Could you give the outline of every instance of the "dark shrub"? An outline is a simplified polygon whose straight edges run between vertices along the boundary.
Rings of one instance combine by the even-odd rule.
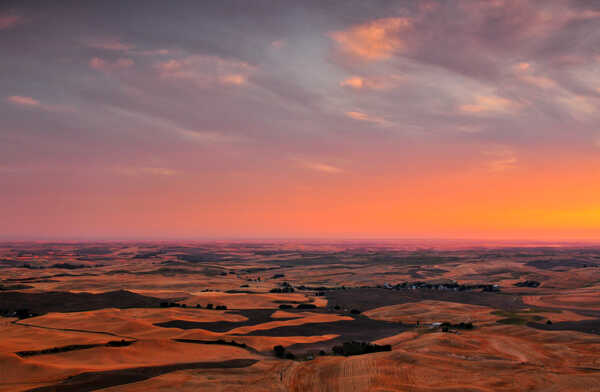
[[[451,328],[459,329],[470,330],[474,328],[472,322],[466,322],[468,323],[461,322],[457,324],[452,324],[448,322],[445,322],[441,324],[442,329],[444,332],[448,332],[447,330]],[[443,329],[445,328],[446,330]]]
[[[297,309],[313,309],[318,308],[315,306],[317,305],[304,303],[302,304],[297,305]]]
[[[365,354],[386,351],[391,351],[391,345],[380,345],[372,344],[364,342],[359,342],[353,341],[351,342],[345,342],[340,346],[334,346],[332,350],[334,354],[348,356]]]
[[[129,341],[122,339],[123,340],[109,341],[110,342],[106,343],[106,346],[111,347],[122,347],[131,345],[135,341]]]
[[[289,304],[281,304],[280,306],[279,304],[279,309],[289,309],[293,308],[293,306]]]
[[[273,350],[276,356],[280,358],[283,358],[285,353],[285,349],[283,346],[279,345],[275,346],[274,346]]]
[[[227,308],[227,306],[223,305],[217,305],[215,309],[218,310],[226,310]]]
[[[514,284],[515,286],[520,287],[529,287],[536,288],[540,286],[540,282],[535,281],[531,280],[527,280],[523,282],[518,282]]]
[[[319,353],[320,356],[324,356],[326,354],[324,350],[320,350]]]
[[[339,305],[335,305],[334,308],[336,310],[340,310],[340,306]]]
[[[202,308],[201,304],[196,304],[196,308]]]
[[[546,324],[548,325],[552,325],[552,321],[551,320],[547,320]]]
[[[351,309],[350,313],[353,314],[359,314],[362,312],[359,310],[355,309]]]
[[[289,352],[288,352],[285,354],[285,358],[288,359],[292,360],[295,359],[295,355],[293,353]]]
[[[206,309],[213,309],[213,304],[210,303],[206,305]]]
[[[292,293],[295,291],[293,287],[289,286],[284,286],[286,287],[278,288],[274,288],[269,291],[272,293]]]
[[[167,302],[161,302],[160,305],[161,308],[165,308],[169,306],[169,303]]]
[[[23,319],[34,316],[30,313],[29,309],[18,309],[15,313],[16,317],[18,317],[19,319]]]

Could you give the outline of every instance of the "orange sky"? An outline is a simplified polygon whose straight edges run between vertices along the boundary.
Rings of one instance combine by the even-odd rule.
[[[600,11],[593,2],[550,0],[542,2],[460,0],[339,2],[335,7],[316,2],[255,1],[252,8],[237,0],[221,2],[190,2],[174,8],[160,1],[146,7],[81,1],[66,10],[50,3],[0,5],[0,190],[0,239],[353,238],[447,238],[547,240],[600,240]]]

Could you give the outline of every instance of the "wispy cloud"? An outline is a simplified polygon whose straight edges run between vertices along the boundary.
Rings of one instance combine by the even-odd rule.
[[[226,135],[222,133],[217,132],[205,131],[195,131],[179,128],[177,126],[176,130],[180,137],[187,140],[195,142],[204,143],[233,143],[243,141],[244,139],[240,137],[230,135]]]
[[[411,20],[407,18],[384,18],[355,26],[347,30],[334,32],[330,33],[330,37],[335,41],[340,49],[344,52],[365,60],[381,60],[389,58],[395,52],[405,47],[405,41],[400,37],[400,33],[410,30],[413,25]]]
[[[51,112],[70,112],[75,111],[73,107],[65,105],[53,104],[49,104],[43,103],[38,100],[31,97],[25,96],[10,96],[6,98],[6,101],[14,105],[23,107],[28,108],[34,108],[43,110]]]
[[[328,164],[320,162],[297,157],[290,158],[295,162],[297,166],[314,171],[329,174],[335,174],[342,173],[344,170],[338,167]]]
[[[11,96],[7,98],[8,103],[9,102],[18,105],[28,106],[35,107],[39,107],[41,103],[37,100],[31,97],[21,96]]]
[[[535,73],[534,68],[531,64],[526,62],[522,62],[515,65],[513,68],[515,72],[515,76],[519,79],[529,84],[537,87],[542,89],[546,89],[553,88],[557,87],[557,83],[553,80],[545,76]]]
[[[238,85],[242,85],[247,83],[246,77],[244,75],[238,74],[228,74],[220,77],[219,80],[224,84]]]
[[[110,51],[121,51],[125,52],[135,48],[135,46],[121,42],[118,38],[95,38],[91,39],[85,41],[84,44],[88,46],[96,49],[100,49]]]
[[[138,50],[133,52],[136,54],[146,56],[154,56],[158,55],[163,56],[170,54],[170,51],[167,49],[155,49],[153,50]]]
[[[488,169],[493,172],[501,172],[516,168],[518,160],[515,152],[511,149],[507,147],[503,146],[494,146],[494,147],[484,150],[483,153],[488,159],[485,164]]]
[[[283,39],[279,39],[281,40],[276,40],[271,42],[271,47],[275,48],[276,49],[280,49],[286,46],[287,46],[287,41]]]
[[[130,67],[134,65],[134,61],[129,58],[119,58],[112,62],[103,59],[98,57],[93,57],[89,62],[89,66],[93,69],[99,71],[108,72],[112,71],[125,69]]]
[[[249,76],[255,69],[247,63],[223,59],[217,56],[196,55],[179,58],[175,58],[158,63],[155,67],[160,77],[164,79],[179,80],[184,80],[192,82],[203,87],[214,83],[239,86],[247,84]]]
[[[130,166],[124,167],[116,167],[113,169],[117,174],[129,176],[140,176],[144,175],[159,176],[172,176],[176,175],[180,173],[179,171],[167,168],[159,167],[134,167]]]
[[[355,76],[346,79],[340,82],[340,86],[343,87],[349,87],[357,89],[362,89],[365,85],[365,81],[364,79],[360,77]]]
[[[384,126],[385,125],[390,125],[390,122],[381,117],[370,115],[366,113],[357,111],[349,111],[344,114],[348,117],[355,120],[360,121],[368,122]]]
[[[192,142],[199,143],[234,143],[246,141],[243,137],[235,135],[228,135],[220,132],[212,131],[195,130],[184,128],[172,121],[168,119],[142,113],[122,109],[122,108],[110,106],[111,111],[118,114],[129,118],[146,125],[158,128],[175,135],[181,139]]]
[[[509,99],[493,95],[487,96],[478,96],[474,103],[461,105],[459,109],[461,112],[471,114],[490,114],[510,113],[515,111],[519,108],[519,104]]]
[[[8,13],[4,14],[0,13],[0,30],[7,30],[13,28],[18,25],[24,22],[24,18],[21,16],[16,14],[10,13]]]

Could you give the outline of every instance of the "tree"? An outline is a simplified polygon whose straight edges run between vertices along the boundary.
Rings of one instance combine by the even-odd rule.
[[[285,349],[282,345],[278,345],[273,347],[273,350],[276,356],[280,358],[283,358],[285,353]]]

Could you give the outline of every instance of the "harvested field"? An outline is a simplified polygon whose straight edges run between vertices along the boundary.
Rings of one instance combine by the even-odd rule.
[[[299,250],[291,245],[187,244],[113,244],[100,246],[58,245],[39,247],[0,248],[3,276],[3,288],[23,284],[32,287],[19,290],[0,290],[0,392],[12,392],[32,390],[134,392],[210,390],[217,383],[226,391],[271,391],[466,390],[491,391],[600,390],[600,339],[598,335],[600,275],[598,268],[572,263],[543,269],[530,261],[577,260],[587,265],[597,254],[584,249],[551,253],[543,249],[471,249],[435,251],[330,245],[313,249],[314,244]],[[347,357],[332,354],[333,347],[352,341],[391,346],[391,350]],[[544,283],[537,288],[515,287],[514,283],[528,279]],[[66,274],[59,271],[71,265],[86,265]],[[294,293],[270,293],[283,287],[294,287]],[[281,346],[285,353],[282,358],[275,356],[274,346]],[[460,328],[460,323],[474,323],[474,329]],[[316,306],[311,309],[297,309],[302,304]],[[482,287],[495,288],[485,293]]]

